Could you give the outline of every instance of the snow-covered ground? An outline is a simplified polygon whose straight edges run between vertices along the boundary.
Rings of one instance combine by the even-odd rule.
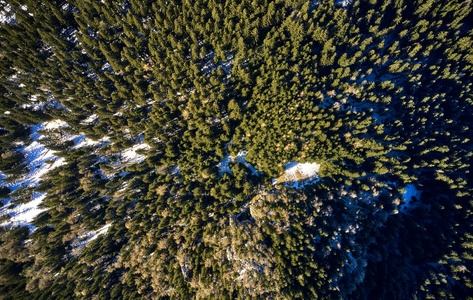
[[[225,158],[221,159],[217,166],[219,170],[219,176],[223,175],[223,173],[228,173],[232,174],[232,172],[229,165],[231,163],[241,163],[251,170],[252,174],[258,176],[258,172],[251,164],[246,161],[246,158],[248,151],[244,150],[240,150],[237,155],[237,156],[234,157],[228,154]]]
[[[97,230],[93,231],[87,231],[71,241],[71,244],[73,248],[72,253],[73,257],[79,255],[83,248],[84,247],[90,242],[96,239],[99,235],[103,234],[107,234],[108,230],[112,224],[113,223],[110,223]]]
[[[88,242],[89,242],[96,239],[99,235],[104,234],[105,234],[109,231],[108,230],[112,224],[110,223],[99,229],[95,231],[91,231],[88,236],[87,241]]]
[[[54,151],[46,149],[40,141],[41,135],[36,132],[40,129],[43,129],[47,126],[44,124],[40,124],[32,127],[32,143],[24,147],[20,150],[25,156],[25,161],[30,171],[19,180],[12,182],[8,182],[0,181],[0,186],[7,186],[12,192],[21,187],[28,187],[33,188],[38,185],[42,177],[51,170],[65,164],[64,158],[55,157]],[[10,220],[1,224],[0,225],[9,227],[18,226],[28,226],[32,232],[35,228],[29,224],[36,216],[44,210],[37,207],[45,199],[46,194],[33,193],[31,201],[27,203],[18,205],[10,209],[10,203],[14,198],[8,198],[3,200],[4,206],[0,208],[0,217],[7,214],[11,216]],[[2,179],[5,177],[2,173]]]
[[[74,144],[73,149],[77,149],[90,146],[94,146],[102,144],[109,143],[111,138],[105,137],[97,141],[91,139],[86,137],[85,134],[74,135],[62,133],[60,138],[62,142],[73,140]],[[46,123],[43,129],[48,130],[54,130],[60,128],[66,128],[70,126],[67,123],[61,120],[54,120]]]
[[[223,62],[219,62],[215,65],[213,61],[213,59],[216,55],[216,53],[212,51],[206,57],[201,69],[203,73],[207,74],[211,74],[211,72],[219,67],[223,69],[227,75],[226,79],[229,79],[231,76],[231,71],[233,67],[234,60],[234,56],[233,53],[226,53],[227,59],[227,60]]]
[[[50,171],[60,166],[65,164],[65,159],[54,155],[55,151],[47,149],[41,142],[41,136],[37,130],[54,130],[60,128],[64,128],[69,126],[66,122],[59,120],[54,120],[49,122],[39,124],[32,127],[32,132],[31,136],[32,142],[28,145],[23,146],[20,150],[25,156],[25,162],[28,168],[29,172],[20,179],[13,182],[8,182],[0,181],[0,186],[7,186],[12,192],[21,187],[26,187],[33,188],[37,186],[44,175]],[[0,209],[0,216],[8,214],[11,218],[7,221],[0,224],[0,226],[10,227],[21,226],[29,226],[31,233],[36,228],[30,224],[37,215],[46,209],[37,208],[46,196],[46,193],[34,193],[29,202],[11,207],[10,203],[13,199],[11,197],[3,200],[3,205]],[[102,144],[109,142],[109,138],[106,137],[98,141],[91,140],[83,134],[78,135],[62,134],[60,138],[61,142],[74,140],[74,149]],[[129,159],[142,159],[134,151],[143,147],[138,145],[125,153]],[[0,172],[0,180],[5,178],[5,175]]]
[[[173,166],[169,172],[170,175],[175,176],[180,175],[181,173],[181,172],[180,168],[178,164],[174,165],[176,166]]]
[[[411,207],[413,206],[412,196],[413,197],[414,197],[418,200],[419,200],[421,195],[421,191],[417,190],[414,184],[410,184],[404,188],[406,191],[407,192],[403,193],[403,197],[405,198],[405,201],[401,204],[400,209],[403,212],[407,210]]]
[[[0,214],[8,213],[11,217],[10,220],[1,224],[0,225],[8,228],[12,227],[21,226],[25,226],[29,228],[32,233],[36,228],[30,224],[38,214],[48,209],[43,208],[38,208],[39,204],[41,204],[45,197],[46,197],[46,193],[38,193],[34,192],[31,198],[31,201],[25,204],[18,205],[12,209],[5,209],[4,213],[3,208],[7,206],[3,206],[1,211],[0,209]]]
[[[100,118],[95,114],[90,115],[88,118],[87,118],[81,122],[81,125],[89,125],[95,122]]]
[[[105,144],[111,141],[109,137],[105,137],[97,141],[95,141],[91,139],[86,137],[85,134],[80,134],[82,135],[75,136],[73,140],[75,145],[74,145],[73,149],[77,149],[85,147],[94,146],[98,145],[99,144]]]
[[[32,143],[24,147],[20,150],[25,156],[25,161],[30,171],[21,180],[11,183],[4,184],[0,183],[2,185],[6,185],[13,191],[20,187],[26,186],[33,187],[37,185],[41,179],[41,177],[49,171],[64,164],[64,159],[56,157],[54,154],[55,151],[50,150],[44,147],[40,140],[41,135],[37,133],[37,131],[44,128],[44,124],[40,124],[32,127]],[[44,163],[48,161],[54,162],[51,164]]]
[[[354,0],[335,0],[334,4],[337,6],[345,8],[347,8],[351,5],[353,4]],[[315,8],[316,7],[322,3],[322,1],[321,0],[317,0],[315,1],[310,1],[310,11],[314,10]]]
[[[350,6],[352,4],[353,0],[339,0],[335,1],[335,3],[336,6],[342,6],[340,7],[346,8]]]
[[[261,264],[254,260],[250,261],[247,259],[243,259],[239,258],[231,248],[227,248],[227,260],[233,264],[234,264],[239,275],[236,279],[237,280],[243,280],[243,279],[248,276],[252,276],[249,274],[252,272],[258,272],[263,275],[265,264]],[[250,247],[250,244],[245,245]]]
[[[121,153],[122,156],[124,160],[124,162],[126,162],[129,164],[134,164],[139,163],[145,160],[147,156],[145,155],[139,154],[135,151],[140,150],[148,150],[152,148],[147,144],[143,142],[138,144],[137,144],[132,147],[125,150]]]
[[[305,184],[310,182],[312,183],[319,180],[318,173],[320,168],[320,164],[314,163],[306,163],[290,162],[284,165],[285,169],[284,174],[279,177],[273,179],[273,185],[281,183],[294,188],[303,188]]]
[[[4,1],[0,1],[0,9],[3,8],[3,10],[0,10],[0,24],[9,23],[14,23],[16,22],[16,18],[15,14],[13,14],[10,16],[8,16],[8,15],[11,10],[11,6]]]

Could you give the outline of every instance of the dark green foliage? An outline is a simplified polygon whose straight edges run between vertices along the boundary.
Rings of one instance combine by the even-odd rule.
[[[36,230],[30,233],[27,227],[4,228],[0,233],[0,295],[6,299],[192,299],[270,299],[467,299],[472,293],[472,142],[473,14],[469,1],[359,0],[346,7],[333,1],[263,0],[247,1],[49,0],[1,1],[0,12],[17,20],[0,25],[0,171],[5,174],[0,187],[0,200],[12,196],[11,207],[31,201],[34,192],[47,193],[40,207],[45,209],[32,223]],[[51,167],[40,183],[22,186],[21,180],[34,173],[26,147],[35,140],[57,156],[44,163]],[[297,174],[297,184],[285,181],[284,164],[292,162],[320,162],[319,181]],[[402,199],[403,188],[410,184],[422,191],[420,199]]]

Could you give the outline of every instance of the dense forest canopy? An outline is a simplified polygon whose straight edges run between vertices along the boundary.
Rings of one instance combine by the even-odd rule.
[[[349,1],[255,0],[186,0],[182,1],[148,0],[0,0],[0,299],[407,299],[473,299],[473,233],[472,229],[473,161],[473,6],[469,0],[368,0]]]

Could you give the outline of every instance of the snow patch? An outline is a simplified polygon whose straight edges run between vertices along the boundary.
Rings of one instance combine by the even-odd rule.
[[[261,274],[263,274],[265,266],[267,266],[263,263],[261,264],[254,259],[251,260],[239,258],[231,248],[227,248],[227,260],[233,264],[234,264],[239,275],[236,279],[237,280],[243,280],[245,277],[252,276],[248,273],[254,272],[258,272]]]
[[[47,122],[43,128],[43,129],[47,130],[51,130],[59,128],[68,127],[70,126],[65,122],[61,120],[52,120],[54,121]]]
[[[404,203],[400,206],[400,210],[403,211],[407,210],[413,206],[414,205],[412,197],[414,197],[418,200],[419,200],[421,195],[421,191],[417,190],[415,185],[414,184],[410,184],[404,188],[406,191],[406,192],[402,194],[405,199]]]
[[[225,158],[221,159],[217,166],[219,170],[219,176],[223,175],[223,173],[227,173],[232,174],[232,172],[229,166],[230,163],[238,163],[238,162],[243,164],[248,168],[249,168],[253,175],[259,176],[259,173],[251,164],[246,161],[246,158],[248,151],[244,150],[240,150],[237,155],[237,156],[234,157],[228,154]]]
[[[13,182],[8,182],[0,181],[0,186],[7,186],[12,192],[21,187],[26,187],[33,188],[37,186],[44,175],[53,169],[65,164],[65,159],[54,155],[55,151],[47,149],[40,141],[41,135],[36,131],[46,128],[49,124],[45,123],[41,123],[32,127],[32,133],[31,137],[33,141],[29,145],[25,146],[20,150],[25,155],[25,163],[30,171],[20,179]],[[29,224],[35,217],[46,209],[39,209],[38,206],[47,195],[44,193],[32,193],[31,201],[25,204],[18,205],[10,209],[9,203],[14,199],[9,197],[4,203],[4,205],[0,210],[0,216],[7,214],[11,216],[10,220],[0,225],[8,227],[23,226],[28,226],[30,231],[34,231],[35,227]],[[1,174],[2,179],[7,176]]]
[[[20,180],[10,183],[1,182],[0,185],[9,187],[13,191],[20,187],[28,186],[31,187],[35,187],[40,181],[42,176],[51,170],[64,164],[65,158],[60,158],[54,155],[55,151],[45,148],[43,144],[41,144],[39,138],[41,135],[35,132],[43,127],[43,125],[39,125],[33,126],[33,132],[31,136],[33,140],[33,142],[27,146],[25,146],[20,150],[25,156],[25,161],[30,171]],[[51,164],[44,163],[47,161],[55,161]]]
[[[352,3],[354,1],[350,0],[339,0],[335,1],[335,3],[336,6],[340,6],[344,8],[345,8],[349,7]]]
[[[281,183],[294,188],[302,188],[306,183],[320,180],[318,173],[320,168],[320,164],[314,163],[306,163],[290,162],[284,165],[285,169],[286,169],[283,175],[278,178],[273,178],[273,185]]]
[[[38,193],[34,192],[31,198],[32,198],[30,202],[23,204],[17,206],[10,210],[8,209],[3,209],[7,207],[5,205],[0,211],[0,215],[8,213],[11,218],[6,222],[0,224],[0,226],[9,228],[21,226],[25,226],[29,228],[31,233],[37,228],[31,225],[31,223],[37,215],[38,215],[42,212],[47,210],[47,208],[39,208],[39,206],[43,201],[46,196],[46,193]]]
[[[123,151],[121,154],[124,160],[124,162],[126,162],[130,164],[134,164],[139,163],[145,160],[147,156],[145,155],[138,154],[136,151],[141,149],[146,150],[148,150],[152,148],[147,144],[145,143],[135,144],[134,146]]]
[[[233,67],[234,59],[234,54],[232,53],[226,53],[226,61],[221,61],[216,64],[214,64],[213,59],[216,55],[216,53],[212,51],[207,56],[204,60],[201,71],[205,74],[211,74],[213,70],[217,70],[215,69],[220,68],[226,73],[226,77],[225,80],[228,80],[231,76],[231,71]]]
[[[49,104],[46,102],[42,102],[38,101],[37,97],[41,95],[38,94],[33,95],[29,96],[29,100],[32,102],[28,104],[21,104],[19,107],[23,109],[35,111],[41,111]]]
[[[74,145],[73,149],[78,149],[83,147],[87,147],[105,144],[111,141],[109,137],[104,137],[101,139],[97,141],[95,141],[91,139],[86,137],[85,134],[81,134],[83,135],[77,136],[74,138],[74,142],[75,146]]]
[[[110,137],[104,137],[97,141],[87,138],[85,134],[74,135],[66,133],[61,133],[61,139],[64,143],[64,141],[72,140],[74,141],[74,145],[73,149],[77,149],[85,147],[89,147],[98,145],[102,146],[102,145],[110,142]],[[48,130],[52,130],[70,127],[67,123],[61,120],[54,120],[47,123],[46,124],[43,129]],[[92,122],[96,119],[99,117],[92,115],[82,122]]]
[[[169,174],[173,176],[177,176],[181,174],[181,170],[178,164],[174,165],[176,166],[173,166],[169,172]]]
[[[334,5],[339,7],[346,8],[353,4],[353,0],[335,0]],[[309,1],[309,11],[312,12],[316,7],[322,3],[322,1],[320,0],[315,0],[317,1],[311,0],[313,1]]]
[[[0,24],[15,24],[16,22],[16,15],[13,13],[11,13],[11,8],[10,4],[9,4],[4,1],[0,1],[0,9],[1,7],[0,14]]]
[[[72,254],[73,256],[77,256],[81,253],[83,248],[90,242],[96,239],[99,235],[103,234],[107,234],[108,230],[112,224],[113,223],[110,223],[97,230],[93,231],[87,231],[71,241],[72,250]]]
[[[112,224],[110,223],[99,229],[95,231],[92,231],[92,236],[89,236],[88,241],[89,242],[96,239],[99,235],[103,234],[107,234],[108,230]]]
[[[93,114],[87,117],[87,118],[80,122],[80,125],[89,125],[94,123],[100,118],[95,114]]]

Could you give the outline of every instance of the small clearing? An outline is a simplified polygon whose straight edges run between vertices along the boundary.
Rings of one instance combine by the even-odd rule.
[[[408,209],[415,205],[414,200],[413,202],[413,198],[414,196],[416,200],[419,200],[421,195],[421,191],[417,190],[415,184],[411,184],[403,188],[407,191],[403,194],[404,199],[405,197],[405,201],[401,204],[400,209],[403,212]]]
[[[284,165],[286,171],[279,177],[273,179],[273,185],[278,184],[283,184],[295,188],[302,188],[308,183],[313,183],[319,180],[318,173],[320,168],[320,164],[314,163],[306,163],[290,162]]]
[[[121,155],[123,158],[123,162],[125,162],[129,164],[134,164],[139,163],[145,160],[147,156],[146,155],[138,154],[137,151],[140,150],[148,150],[152,148],[147,144],[145,143],[139,143],[130,148],[127,149],[122,152]]]
[[[251,164],[246,161],[246,158],[248,151],[244,150],[240,150],[237,155],[237,156],[234,157],[228,154],[225,158],[221,159],[217,166],[219,170],[219,176],[223,175],[223,173],[227,173],[232,174],[232,172],[229,165],[231,163],[241,163],[245,165],[252,173],[252,175],[257,175],[258,177],[259,173]]]

